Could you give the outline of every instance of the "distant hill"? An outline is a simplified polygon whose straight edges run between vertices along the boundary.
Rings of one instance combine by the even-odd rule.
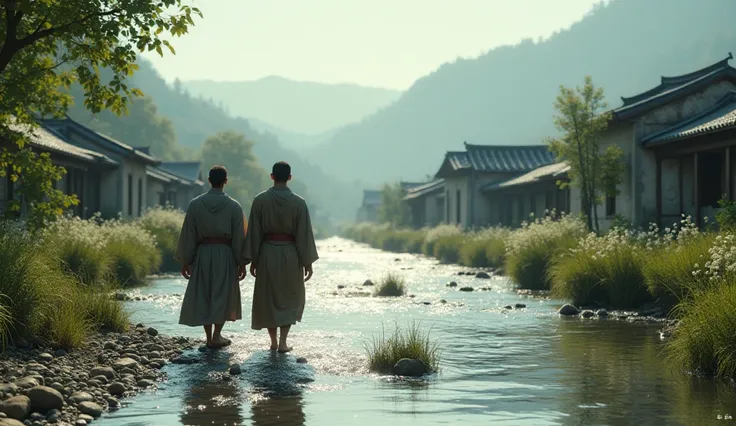
[[[335,175],[362,179],[371,183],[400,178],[409,180],[436,172],[446,150],[462,149],[462,141],[478,144],[534,144],[555,133],[552,120],[554,99],[561,84],[569,86],[581,84],[585,75],[591,75],[595,84],[605,89],[610,106],[619,106],[619,96],[632,95],[658,84],[660,75],[674,75],[692,71],[726,57],[729,51],[736,53],[736,0],[613,0],[605,5],[598,5],[581,21],[539,43],[527,40],[516,45],[495,48],[479,58],[444,64],[435,72],[420,79],[393,104],[355,124],[341,128],[327,144],[311,151],[309,156],[319,160],[326,171]]]
[[[306,149],[312,149],[329,141],[337,131],[337,128],[318,134],[307,134],[286,130],[249,116],[248,121],[252,128],[261,133],[269,134],[277,138],[282,145],[287,148],[296,152],[300,152]]]
[[[358,121],[395,101],[402,92],[386,89],[365,87],[349,84],[329,84],[295,81],[280,77],[272,76],[253,81],[231,82],[217,82],[209,80],[189,81],[182,82],[183,87],[196,96],[202,95],[226,106],[227,111],[235,116],[255,119],[287,131],[309,135],[317,135],[335,128]]]

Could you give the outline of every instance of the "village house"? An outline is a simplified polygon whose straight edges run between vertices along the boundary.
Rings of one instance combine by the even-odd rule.
[[[444,179],[440,179],[414,186],[408,189],[406,194],[403,199],[409,207],[411,215],[412,227],[419,228],[427,226],[431,227],[439,225],[445,221],[445,186]]]
[[[75,194],[79,200],[79,204],[72,213],[87,218],[98,212],[108,218],[120,215],[125,218],[139,217],[147,207],[169,204],[182,209],[190,199],[205,190],[199,171],[199,163],[163,163],[149,154],[147,148],[135,148],[99,133],[69,118],[55,120],[42,120],[29,136],[31,149],[40,152],[48,152],[54,165],[65,167],[67,173],[56,187],[68,195]],[[4,209],[8,201],[16,198],[17,183],[13,183],[6,177],[0,180],[0,210]]]
[[[361,205],[358,210],[356,220],[358,223],[365,222],[378,223],[378,209],[381,204],[381,191],[377,190],[363,190],[363,199]]]
[[[718,201],[723,198],[733,199],[734,173],[731,166],[736,145],[736,70],[728,64],[732,54],[726,58],[709,66],[687,74],[671,77],[662,77],[658,86],[634,96],[622,98],[623,105],[611,111],[612,118],[602,138],[603,147],[615,144],[624,151],[625,176],[616,197],[610,197],[597,209],[601,229],[607,229],[617,215],[624,216],[634,224],[644,226],[650,223],[668,226],[680,220],[682,214],[689,215],[700,225],[705,217],[713,218],[718,208]],[[577,213],[581,211],[580,192],[574,187],[571,192],[571,212]]]
[[[457,151],[447,152],[440,168],[435,177],[443,180],[444,198],[444,223],[459,225],[464,228],[471,228],[497,225],[504,220],[513,221],[513,217],[507,217],[508,207],[496,194],[493,186],[528,173],[540,167],[552,164],[555,160],[554,155],[543,145],[517,146],[474,145],[465,143],[465,151]],[[523,210],[522,199],[515,199],[516,205],[510,210],[519,216]],[[503,191],[504,196],[514,196]]]

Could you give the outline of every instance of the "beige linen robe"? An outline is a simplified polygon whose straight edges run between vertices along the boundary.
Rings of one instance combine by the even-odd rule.
[[[214,324],[222,324],[228,321],[235,321],[242,318],[241,297],[237,270],[238,266],[247,264],[244,254],[245,232],[243,211],[239,203],[231,198],[220,189],[214,189],[193,199],[188,206],[181,232],[175,257],[180,263],[192,265],[192,274],[187,286],[182,305],[179,323],[184,325],[195,326]],[[214,244],[198,244],[205,238],[225,238],[232,239],[232,245]]]
[[[318,259],[309,212],[305,200],[292,192],[287,188],[272,188],[255,196],[248,220],[248,231],[246,239],[246,256],[256,267],[256,276],[252,308],[252,328],[257,330],[292,325],[302,320],[305,303],[304,266],[309,265]],[[266,241],[265,235],[270,233],[275,234],[290,234],[295,236],[295,242],[284,242]]]

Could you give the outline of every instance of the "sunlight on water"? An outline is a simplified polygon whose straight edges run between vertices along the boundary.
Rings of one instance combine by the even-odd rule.
[[[560,319],[554,310],[563,302],[517,294],[509,280],[498,278],[482,280],[469,275],[457,275],[461,267],[439,265],[436,261],[413,255],[387,253],[335,238],[319,242],[320,260],[315,266],[315,276],[307,285],[307,306],[303,322],[292,329],[294,354],[280,355],[267,351],[267,333],[251,331],[249,322],[253,280],[250,276],[241,285],[245,320],[226,325],[225,334],[233,338],[233,345],[225,351],[188,354],[199,359],[199,364],[166,366],[170,378],[155,391],[133,398],[126,409],[102,417],[102,425],[167,425],[242,424],[265,425],[374,425],[382,420],[393,425],[475,424],[538,425],[650,424],[699,425],[712,424],[718,415],[736,411],[736,399],[729,387],[706,381],[694,382],[665,368],[656,327],[608,320]],[[402,381],[368,373],[364,344],[383,330],[418,319],[442,345],[441,372],[425,381]],[[180,278],[156,280],[149,286],[131,291],[134,319],[167,334],[199,336],[201,330],[177,325],[179,309],[186,283]],[[405,277],[411,298],[371,298],[372,288],[362,286],[368,278],[376,283],[390,271]],[[487,291],[462,292],[445,286],[449,281]],[[234,362],[240,363],[244,374],[230,378],[227,367]],[[527,308],[507,310],[503,306],[524,303]],[[308,364],[296,363],[296,357],[306,357]]]

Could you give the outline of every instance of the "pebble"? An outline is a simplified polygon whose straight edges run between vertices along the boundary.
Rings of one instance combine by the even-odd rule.
[[[87,424],[87,422],[83,419],[77,419],[74,424],[74,426],[86,426]]]
[[[457,282],[453,281],[449,283],[448,282],[447,287],[456,287],[458,286]]]
[[[528,307],[524,304],[520,303],[516,303],[515,306],[516,309],[522,309]]]
[[[307,358],[303,357],[300,357],[296,359],[296,362],[300,364],[306,364],[308,362]]]
[[[66,351],[62,349],[57,349],[59,350],[55,351],[55,357],[60,358],[58,357],[63,357],[67,355],[67,353]]]
[[[146,379],[142,379],[137,382],[137,386],[141,388],[148,388],[154,386],[154,382],[152,380]]]
[[[89,401],[79,403],[78,407],[79,411],[84,414],[87,414],[95,418],[100,417],[103,411],[102,408],[99,404]]]
[[[233,364],[230,366],[229,373],[232,375],[240,375],[242,371],[241,370],[241,366],[238,364]]]
[[[580,315],[584,318],[590,318],[596,315],[595,314],[592,310],[586,310],[583,310]]]
[[[149,327],[147,330],[147,333],[151,336],[156,336],[158,335],[158,331],[154,328],[153,327]]]
[[[459,289],[459,291],[466,292],[470,292],[474,291],[473,287],[463,287]]]
[[[363,286],[374,286],[374,283],[370,280],[366,280],[363,284]]]
[[[38,360],[44,362],[49,362],[53,361],[54,357],[54,356],[49,353],[42,353],[38,355]]]
[[[485,272],[479,272],[475,274],[475,277],[481,279],[489,279],[491,278],[489,274]]]
[[[12,397],[0,403],[0,411],[7,415],[7,417],[19,420],[26,418],[31,413],[31,400],[26,396],[21,395]]]
[[[116,382],[111,384],[110,384],[107,389],[110,394],[118,396],[123,395],[126,391],[127,389],[124,383]]]

